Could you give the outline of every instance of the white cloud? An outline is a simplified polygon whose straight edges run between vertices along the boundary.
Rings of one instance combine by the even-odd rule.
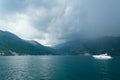
[[[28,37],[32,36],[32,34],[36,31],[30,24],[27,16],[23,14],[18,14],[20,13],[16,14],[13,15],[9,16],[8,16],[3,20],[4,19],[0,20],[0,24],[1,23],[3,24],[0,26],[4,25],[2,26],[4,27],[0,27],[5,30],[8,30],[14,33],[23,38],[30,38]]]

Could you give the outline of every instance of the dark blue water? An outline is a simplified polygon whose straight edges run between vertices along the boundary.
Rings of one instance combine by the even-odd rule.
[[[91,57],[79,56],[0,56],[0,80],[120,80],[120,57],[114,57],[113,59],[107,60],[98,60]]]

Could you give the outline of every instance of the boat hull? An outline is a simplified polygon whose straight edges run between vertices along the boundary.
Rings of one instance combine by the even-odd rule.
[[[112,59],[112,57],[110,56],[106,56],[98,55],[94,55],[92,56],[96,59]]]

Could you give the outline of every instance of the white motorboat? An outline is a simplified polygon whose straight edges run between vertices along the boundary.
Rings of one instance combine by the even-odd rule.
[[[99,59],[112,59],[111,55],[110,57],[106,52],[105,54],[95,55],[93,55],[94,58]]]

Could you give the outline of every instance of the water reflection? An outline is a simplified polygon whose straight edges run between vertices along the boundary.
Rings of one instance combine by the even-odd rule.
[[[51,77],[51,73],[53,69],[52,66],[51,62],[51,58],[48,56],[43,56],[39,57],[35,56],[29,57],[31,56],[27,57],[29,56],[17,56],[13,57],[9,57],[5,58],[4,56],[4,60],[6,60],[6,62],[4,62],[4,63],[0,65],[1,68],[0,69],[1,72],[3,68],[3,73],[4,74],[0,73],[1,80],[49,80],[51,79],[50,75]],[[5,77],[2,77],[3,76]]]
[[[29,62],[28,64],[29,58],[27,57],[18,56],[12,57],[12,56],[8,58],[8,68],[7,72],[9,72],[7,76],[6,77],[7,79],[5,80],[20,80],[29,79],[32,77],[30,77],[28,72],[28,68],[29,64],[28,66]]]
[[[18,56],[4,57],[0,56],[0,80],[120,80],[120,77],[118,76],[120,73],[120,58],[117,58],[109,60],[97,60],[91,57],[77,56]]]
[[[110,77],[110,71],[109,64],[109,60],[96,60],[96,69],[98,74],[97,75],[98,79],[101,80],[111,80]]]

